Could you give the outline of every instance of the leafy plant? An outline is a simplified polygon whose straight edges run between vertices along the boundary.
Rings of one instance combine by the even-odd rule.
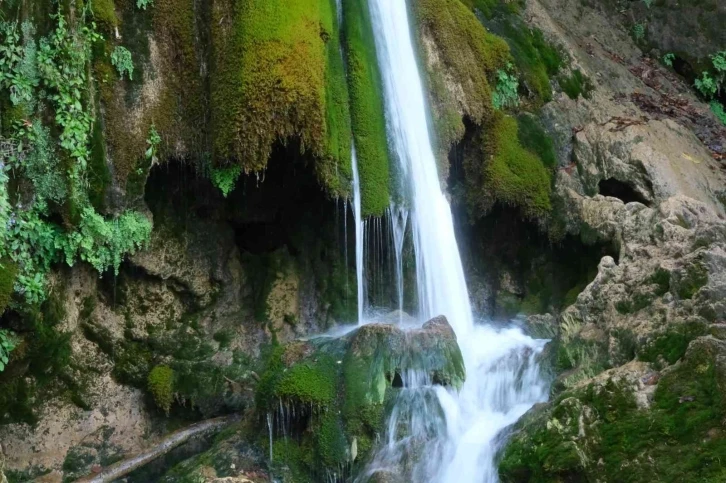
[[[723,124],[726,126],[726,112],[723,105],[719,102],[714,100],[710,104],[711,110],[721,122]]]
[[[0,88],[7,88],[10,92],[10,99],[13,105],[18,105],[22,103],[30,103],[33,98],[33,89],[38,86],[39,81],[36,65],[36,59],[37,49],[35,43],[32,39],[34,34],[33,25],[27,22],[22,24],[22,39],[17,23],[0,22],[0,37],[2,41],[0,45]]]
[[[117,70],[123,80],[124,74],[128,74],[129,79],[133,81],[133,76],[134,66],[131,52],[126,48],[122,46],[116,46],[111,55],[111,63]]]
[[[641,23],[636,23],[633,27],[633,35],[636,41],[644,40],[645,36],[646,30],[645,24]]]
[[[662,60],[664,65],[668,67],[673,67],[673,62],[675,59],[675,54],[671,53],[668,53],[663,56]]]
[[[16,345],[16,340],[12,334],[12,333],[4,329],[0,329],[0,372],[3,372],[5,368],[9,361],[9,356],[11,351],[15,349]]]
[[[156,162],[156,156],[158,152],[158,147],[162,140],[160,135],[156,129],[155,125],[152,124],[149,131],[147,142],[148,147],[145,153],[146,159],[152,163]]]
[[[241,173],[241,167],[238,165],[234,165],[229,167],[217,169],[213,169],[211,173],[211,178],[214,185],[216,187],[220,190],[225,198],[227,197],[230,192],[234,190],[235,185]]]
[[[704,71],[701,76],[702,77],[696,79],[694,84],[696,88],[705,98],[710,99],[714,97],[718,91],[718,85],[715,79],[710,75],[708,71]]]
[[[147,6],[153,6],[154,0],[136,0],[136,4],[138,9],[146,10]]]
[[[519,80],[513,72],[513,64],[508,63],[505,70],[501,69],[497,71],[497,76],[496,88],[492,96],[493,105],[497,109],[501,109],[509,107],[516,107],[519,103],[518,89],[519,85]]]

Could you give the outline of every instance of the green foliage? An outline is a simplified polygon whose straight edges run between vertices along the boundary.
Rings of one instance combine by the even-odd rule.
[[[706,100],[711,100],[721,91],[722,87],[726,81],[726,51],[721,51],[710,56],[712,61],[712,70],[702,72],[701,76],[695,80],[694,84],[696,88]]]
[[[9,361],[10,352],[14,350],[16,346],[16,340],[14,335],[9,331],[4,329],[0,329],[0,372],[3,372],[5,368]]]
[[[655,363],[661,357],[669,364],[673,364],[683,357],[691,341],[707,332],[706,326],[698,322],[685,322],[676,325],[668,329],[665,333],[658,336],[642,346],[638,349],[638,358],[643,361]]]
[[[682,299],[690,299],[703,287],[708,283],[708,272],[706,268],[703,264],[697,262],[688,266],[684,272],[678,276],[676,294]]]
[[[44,127],[40,119],[32,120],[32,126],[25,129],[24,141],[31,147],[20,164],[24,171],[27,178],[32,182],[36,196],[40,199],[60,204],[67,198],[67,188],[60,159],[57,155],[48,127]]]
[[[642,0],[646,7],[650,9],[655,0]]]
[[[492,97],[493,106],[497,109],[513,108],[519,106],[519,98],[518,93],[519,81],[517,77],[513,72],[513,66],[511,63],[506,66],[506,69],[498,69],[496,76],[496,87]]]
[[[161,409],[168,415],[172,404],[174,400],[174,372],[170,367],[163,365],[159,365],[152,369],[148,376],[147,383],[148,389],[152,395],[157,406]]]
[[[663,64],[667,66],[668,67],[673,67],[673,62],[675,59],[675,54],[671,53],[667,53],[663,56],[662,60]]]
[[[723,106],[720,102],[713,100],[710,105],[712,111],[724,126],[726,126],[726,111]]]
[[[590,92],[593,88],[592,84],[589,78],[582,73],[579,69],[573,71],[571,75],[569,76],[562,75],[558,77],[558,81],[562,89],[571,99],[576,100],[581,95],[585,98],[589,98]]]
[[[368,4],[368,0],[343,0],[344,38],[346,48],[353,137],[355,141],[361,185],[361,199],[363,216],[381,216],[389,205],[390,163],[383,99],[383,92]]]
[[[142,10],[146,10],[147,7],[152,6],[153,6],[154,2],[154,0],[136,0],[136,7]]]
[[[33,100],[33,89],[39,85],[39,78],[36,63],[37,48],[33,38],[35,32],[32,24],[26,22],[21,25],[22,35],[16,23],[1,21],[0,26],[0,37],[2,41],[0,45],[0,88],[10,90],[10,99],[13,105],[26,104],[31,104]]]
[[[713,78],[709,72],[704,71],[701,76],[695,80],[694,84],[696,88],[705,98],[710,99],[714,97],[718,91],[718,86],[717,81]]]
[[[646,32],[646,28],[645,24],[641,23],[637,23],[633,26],[632,30],[633,36],[634,37],[636,41],[640,41],[644,39],[645,37]]]
[[[321,406],[329,406],[333,401],[336,394],[336,381],[337,377],[334,361],[329,357],[321,357],[314,361],[308,361],[297,364],[283,374],[276,387],[275,394],[278,398],[308,405]]]
[[[134,66],[131,52],[126,48],[122,46],[116,46],[111,55],[110,59],[112,64],[117,70],[121,79],[127,74],[130,80],[133,80],[133,76]]]
[[[216,187],[220,190],[225,198],[234,190],[237,181],[241,173],[241,167],[237,164],[232,166],[216,169],[212,169],[211,174],[211,178],[214,185]]]

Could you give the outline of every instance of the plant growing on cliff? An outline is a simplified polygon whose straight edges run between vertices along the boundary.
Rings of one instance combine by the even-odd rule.
[[[694,84],[697,90],[708,100],[713,99],[720,91],[726,81],[726,51],[721,51],[711,56],[713,71],[706,71],[702,72],[701,76],[695,80]]]
[[[673,67],[673,62],[675,59],[675,54],[671,53],[668,53],[663,56],[662,60],[664,65],[668,67]]]
[[[211,178],[214,185],[216,187],[220,190],[225,198],[227,197],[230,192],[234,190],[236,182],[241,173],[241,168],[238,164],[233,166],[217,169],[212,169]]]
[[[158,152],[158,148],[161,142],[161,137],[156,129],[155,125],[153,123],[150,128],[147,140],[147,149],[145,153],[145,156],[148,161],[153,164],[157,161],[156,156]]]
[[[726,126],[726,112],[723,105],[717,101],[711,101],[710,106],[712,111],[721,122],[722,124]]]
[[[122,46],[116,46],[111,55],[111,63],[117,70],[120,76],[123,80],[124,74],[128,74],[129,80],[133,80],[133,74],[134,68],[131,51]]]
[[[12,333],[4,329],[0,329],[0,372],[3,372],[5,368],[9,361],[9,356],[11,351],[15,349],[16,345],[16,341]]]
[[[646,32],[646,28],[644,23],[638,22],[633,27],[633,37],[634,37],[636,41],[640,41],[644,39],[645,37]]]
[[[492,96],[493,105],[497,109],[502,109],[510,107],[515,107],[519,105],[519,97],[518,95],[519,81],[513,71],[514,67],[512,63],[508,63],[505,69],[498,70],[496,76],[497,80],[496,84],[496,88]]]

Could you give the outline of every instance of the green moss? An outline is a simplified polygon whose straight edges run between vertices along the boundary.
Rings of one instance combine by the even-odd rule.
[[[340,58],[333,0],[305,0],[301,2],[246,0],[214,8],[212,14],[214,59],[211,83],[213,87],[211,95],[215,158],[220,159],[234,158],[247,174],[265,169],[274,142],[297,138],[303,151],[308,151],[317,156],[316,173],[332,194],[339,194],[347,190],[346,176],[350,171],[350,133],[344,70]]]
[[[580,96],[588,99],[593,88],[592,83],[589,78],[582,73],[579,69],[572,71],[571,76],[561,75],[558,77],[558,81],[562,89],[571,99],[575,100]]]
[[[683,357],[691,341],[698,337],[707,333],[707,325],[697,320],[677,324],[671,327],[664,333],[654,338],[639,348],[638,353],[638,358],[643,361],[650,362],[657,362],[661,356],[669,364],[673,364]]]
[[[328,411],[323,418],[319,430],[316,431],[315,438],[316,447],[322,464],[329,468],[333,468],[346,463],[347,457],[348,444],[344,433],[340,419],[333,411]]]
[[[530,28],[521,17],[505,9],[500,8],[490,20],[485,21],[485,25],[494,33],[505,39],[509,47],[517,69],[521,74],[520,82],[529,92],[530,96],[524,100],[538,106],[551,100],[552,90],[550,80],[556,76],[563,63],[562,56],[558,48],[547,42],[540,30]]]
[[[682,299],[690,299],[703,287],[708,283],[708,272],[705,266],[699,262],[697,262],[687,267],[684,273],[680,274],[677,283],[677,295]]]
[[[551,210],[550,194],[551,173],[547,170],[538,156],[523,148],[519,142],[517,121],[498,112],[492,123],[485,128],[486,138],[484,142],[484,159],[471,158],[466,160],[469,189],[468,194],[470,207],[486,210],[495,202],[518,207],[525,217],[539,219],[546,217]],[[477,171],[481,173],[479,179],[471,175]]]
[[[629,386],[610,380],[602,385],[594,385],[564,394],[553,403],[552,409],[539,414],[531,421],[527,421],[505,451],[500,467],[500,474],[504,482],[591,481],[595,480],[640,482],[661,481],[696,481],[713,482],[722,481],[726,473],[720,461],[726,456],[726,439],[722,427],[726,407],[723,390],[726,382],[723,364],[718,360],[724,349],[713,339],[700,339],[688,351],[682,363],[663,375],[658,384],[650,409],[639,409]]]
[[[0,260],[0,315],[2,314],[10,302],[14,289],[14,284],[18,269],[16,264],[10,260],[4,258]]]
[[[117,26],[119,22],[115,9],[114,0],[94,0],[92,4],[94,18],[101,27],[105,34],[113,34],[114,30]]]
[[[522,147],[539,156],[542,163],[547,169],[555,169],[557,160],[552,139],[545,131],[537,119],[534,116],[524,113],[517,116],[518,134],[518,138]]]
[[[174,400],[174,371],[168,366],[160,365],[153,368],[149,374],[147,379],[148,389],[152,395],[157,406],[161,409],[168,415],[172,404]]]
[[[669,271],[665,269],[659,267],[651,276],[648,281],[656,286],[655,294],[658,296],[662,296],[669,292],[670,288],[671,275]]]
[[[389,206],[390,168],[390,158],[384,110],[383,92],[367,0],[343,0],[344,24],[344,39],[346,50],[353,136],[356,148],[361,187],[361,199],[363,216],[381,216]]]
[[[275,395],[279,398],[295,401],[307,405],[326,406],[332,403],[336,394],[336,376],[335,364],[332,358],[321,356],[317,360],[300,363],[292,367],[282,375],[275,389]]]
[[[439,148],[445,155],[451,146],[465,134],[461,111],[462,107],[469,119],[476,124],[480,124],[490,117],[492,112],[492,99],[490,82],[498,69],[502,68],[510,59],[509,49],[503,40],[487,32],[470,9],[458,0],[421,0],[411,3],[419,32],[419,49],[423,57],[426,70]],[[457,99],[451,88],[451,78],[455,79],[466,99]],[[434,43],[436,52],[431,52],[430,40]]]

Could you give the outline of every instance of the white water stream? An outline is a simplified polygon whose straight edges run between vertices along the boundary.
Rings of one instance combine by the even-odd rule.
[[[369,0],[370,9],[386,100],[386,109],[393,149],[400,164],[399,173],[410,196],[409,204],[416,261],[419,317],[422,321],[441,314],[446,316],[456,333],[464,358],[468,378],[460,392],[433,385],[425,374],[404,374],[404,386],[390,418],[388,434],[362,478],[379,471],[403,471],[413,482],[474,483],[498,481],[495,460],[500,434],[534,404],[547,399],[547,384],[540,375],[536,357],[546,342],[532,339],[517,329],[475,324],[473,317],[449,204],[440,186],[436,162],[429,136],[424,92],[415,56],[409,23],[406,0]],[[404,213],[391,211],[395,240],[397,257],[403,244],[406,220]],[[356,267],[361,274],[363,259],[356,248]],[[359,286],[359,316],[362,321],[361,290]],[[401,301],[402,288],[397,287]]]

